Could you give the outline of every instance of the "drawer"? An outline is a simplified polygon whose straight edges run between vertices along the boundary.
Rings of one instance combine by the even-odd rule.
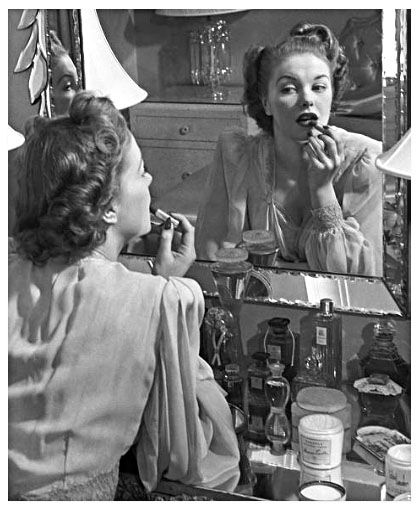
[[[227,128],[238,126],[238,120],[233,118],[212,118],[212,119],[188,117],[151,117],[143,116],[138,119],[135,135],[141,140],[155,139],[166,140],[176,140],[180,141],[184,140],[197,141],[217,141],[221,132]]]
[[[140,142],[143,158],[147,167],[153,178],[150,190],[153,199],[157,199],[181,183],[192,174],[208,166],[213,160],[214,149],[209,147],[203,148],[199,143],[195,148],[192,144],[186,149],[182,149],[178,147],[158,147],[150,146]]]
[[[192,105],[188,108],[172,105],[163,109],[161,105],[149,104],[144,104],[131,111],[131,125],[133,133],[140,141],[145,140],[216,142],[224,129],[240,126],[246,128],[246,118],[239,106],[234,106]]]

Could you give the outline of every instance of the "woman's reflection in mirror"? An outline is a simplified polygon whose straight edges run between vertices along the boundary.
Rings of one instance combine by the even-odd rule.
[[[51,30],[49,33],[50,39],[51,63],[50,61],[51,71],[52,99],[55,115],[62,115],[67,113],[71,102],[79,87],[78,77],[76,67],[67,51],[58,37],[55,31]]]
[[[196,247],[198,258],[214,260],[218,247],[232,247],[241,242],[242,231],[252,229],[268,229],[275,233],[280,259],[291,262],[307,262],[308,269],[349,274],[380,275],[382,266],[382,181],[374,163],[382,145],[379,141],[329,125],[331,115],[347,87],[348,61],[334,34],[327,26],[301,23],[292,29],[288,39],[275,46],[251,47],[245,55],[243,64],[244,82],[243,105],[262,131],[256,135],[249,135],[240,129],[226,131],[220,135],[210,176],[207,197],[199,211],[196,230]]]

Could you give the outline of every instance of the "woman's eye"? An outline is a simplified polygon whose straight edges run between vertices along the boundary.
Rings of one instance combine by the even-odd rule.
[[[315,91],[319,91],[321,92],[327,89],[327,86],[324,84],[315,84],[313,88]]]
[[[281,92],[286,94],[295,92],[296,91],[296,87],[292,85],[286,85],[288,86],[284,86],[281,88]]]

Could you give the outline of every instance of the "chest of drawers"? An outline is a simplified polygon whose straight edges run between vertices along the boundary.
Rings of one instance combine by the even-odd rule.
[[[152,198],[158,198],[173,189],[194,173],[207,167],[211,162],[219,135],[223,130],[237,126],[248,129],[249,122],[243,112],[241,105],[235,105],[164,103],[149,102],[140,104],[130,109],[130,119],[132,131],[142,151],[143,157],[147,167],[154,178],[151,188]]]

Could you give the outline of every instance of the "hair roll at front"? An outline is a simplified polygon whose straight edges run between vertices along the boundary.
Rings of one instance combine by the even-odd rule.
[[[328,62],[331,70],[333,93],[332,111],[336,107],[348,85],[348,60],[336,37],[327,26],[319,24],[299,23],[292,29],[288,38],[275,46],[253,46],[245,53],[243,63],[244,88],[243,103],[249,116],[255,120],[259,128],[272,135],[273,131],[272,117],[266,114],[264,106],[264,100],[268,91],[268,85],[273,68],[284,58],[294,54],[312,53]]]
[[[71,104],[69,115],[50,119],[36,117],[27,123],[25,149],[19,179],[19,194],[17,206],[17,222],[14,234],[19,252],[37,264],[44,264],[49,258],[61,256],[70,262],[87,255],[105,240],[108,225],[103,220],[103,216],[119,189],[119,175],[123,149],[130,135],[125,120],[109,99],[85,91],[77,94]]]

